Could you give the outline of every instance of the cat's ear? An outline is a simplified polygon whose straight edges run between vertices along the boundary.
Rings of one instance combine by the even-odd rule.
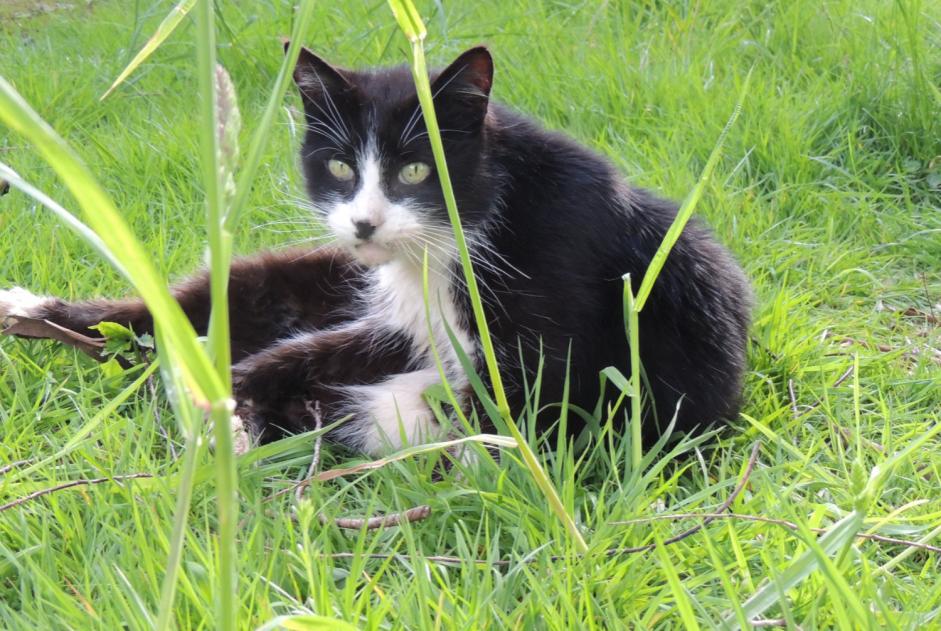
[[[493,80],[493,60],[487,48],[480,46],[468,50],[462,54],[436,77],[431,87],[437,105],[460,105],[480,115],[481,119],[486,112]]]
[[[301,47],[298,59],[293,72],[293,78],[301,94],[305,101],[319,99],[324,92],[333,94],[351,90],[352,84],[348,76],[348,72],[334,67],[304,47]],[[284,41],[284,47],[286,52],[290,42]]]

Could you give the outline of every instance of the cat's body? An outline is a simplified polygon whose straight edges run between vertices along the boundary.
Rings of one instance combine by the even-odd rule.
[[[428,345],[432,338],[463,406],[471,405],[468,382],[445,330],[451,328],[464,351],[483,369],[483,358],[412,81],[404,68],[358,73],[337,70],[304,50],[294,75],[303,95],[308,129],[301,156],[311,198],[338,240],[339,250],[264,255],[235,263],[230,289],[235,389],[241,413],[263,438],[311,427],[310,402],[320,401],[326,422],[351,413],[355,419],[334,431],[332,438],[352,448],[372,453],[407,442],[425,441],[441,433],[421,395],[440,379]],[[623,275],[630,273],[635,290],[676,212],[675,206],[629,186],[606,159],[488,100],[493,69],[486,49],[471,49],[435,78],[433,91],[458,206],[471,249],[490,328],[514,413],[520,413],[542,356],[541,405],[561,402],[566,374],[570,374],[570,403],[591,410],[599,398],[599,370],[612,365],[629,375],[629,352],[623,318]],[[732,416],[738,408],[750,303],[748,283],[730,255],[694,220],[678,240],[640,316],[640,353],[654,405],[646,418],[649,429],[666,424],[679,406],[677,428],[686,430]],[[43,317],[79,331],[103,319],[129,323],[139,331],[150,329],[149,316],[139,301],[71,303],[0,291],[0,315]],[[174,291],[199,331],[206,327],[208,300],[205,277],[178,286]],[[422,259],[427,247],[429,262],[430,324],[423,299]],[[548,426],[559,414],[551,405],[539,418]]]

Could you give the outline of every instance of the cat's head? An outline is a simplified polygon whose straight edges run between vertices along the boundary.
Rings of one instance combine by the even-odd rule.
[[[372,267],[398,258],[420,262],[426,244],[432,261],[450,258],[454,253],[453,239],[429,139],[410,72],[406,67],[361,71],[335,68],[308,50],[302,49],[293,75],[304,103],[306,132],[300,155],[309,195],[339,243],[350,250],[358,260]],[[480,47],[466,51],[444,70],[432,76],[432,92],[449,171],[463,225],[471,229],[485,221],[494,201],[487,156],[486,120],[494,67],[488,50]]]

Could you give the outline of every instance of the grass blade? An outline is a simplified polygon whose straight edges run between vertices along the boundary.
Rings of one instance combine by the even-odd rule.
[[[851,543],[858,532],[862,529],[865,513],[860,510],[855,510],[831,526],[817,541],[817,550],[808,550],[803,553],[782,572],[778,576],[776,581],[766,583],[741,606],[747,620],[753,620],[775,605],[785,592],[795,587],[811,574],[820,568],[820,554],[832,556]],[[723,626],[735,629],[741,628],[734,614],[724,618]]]
[[[640,287],[636,295],[635,308],[638,312],[642,310],[656,280],[669,254],[689,220],[702,197],[720,157],[726,138],[741,112],[751,79],[752,71],[750,70],[745,80],[738,102],[714,146],[705,166],[694,188],[682,204],[675,219],[653,257],[645,273]]]
[[[196,3],[197,0],[181,0],[164,19],[158,27],[156,31],[115,80],[105,93],[98,100],[104,100],[140,66],[169,36],[173,32]]]
[[[170,295],[166,281],[158,274],[151,261],[110,198],[84,164],[63,139],[50,128],[7,81],[0,76],[0,121],[30,141],[49,165],[56,171],[78,202],[84,213],[87,225],[95,232],[110,254],[109,259],[119,263],[119,271],[125,274],[143,299],[155,320],[164,323],[168,341],[173,347],[185,373],[187,386],[202,405],[208,406],[211,401],[223,400],[227,397],[224,387],[197,341],[196,333],[177,302]]]
[[[517,442],[524,461],[533,479],[544,495],[552,510],[562,523],[578,551],[582,553],[587,552],[588,547],[572,516],[568,514],[554,486],[529,445],[517,427],[511,415],[473,268],[465,236],[462,229],[435,113],[422,42],[426,30],[411,0],[390,0],[389,4],[401,28],[412,43],[412,73],[433,152],[435,163],[459,254],[485,359],[498,408],[513,437]]]
[[[208,331],[208,351],[213,360],[216,374],[227,394],[231,392],[231,354],[229,330],[228,285],[232,245],[232,239],[225,222],[226,184],[231,181],[237,157],[237,140],[239,116],[234,89],[227,73],[216,62],[215,10],[211,0],[200,0],[196,7],[196,42],[201,116],[200,135],[201,160],[206,198],[207,232],[209,245],[211,310]],[[224,631],[235,631],[237,617],[238,552],[236,545],[236,532],[238,516],[237,475],[231,430],[232,401],[227,397],[213,402],[210,412],[215,442],[216,499],[218,518],[218,560],[217,625]]]
[[[261,160],[263,150],[271,135],[269,132],[278,108],[282,102],[301,47],[301,38],[307,30],[313,15],[314,0],[303,0],[292,30],[291,39],[273,88],[260,121],[255,129],[246,158],[241,168],[234,196],[226,210],[226,227],[231,231],[236,223],[245,205]]]

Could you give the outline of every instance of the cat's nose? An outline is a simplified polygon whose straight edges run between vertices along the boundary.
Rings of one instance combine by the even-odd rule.
[[[377,227],[368,221],[354,221],[355,231],[355,236],[361,240],[368,240],[374,233]]]

